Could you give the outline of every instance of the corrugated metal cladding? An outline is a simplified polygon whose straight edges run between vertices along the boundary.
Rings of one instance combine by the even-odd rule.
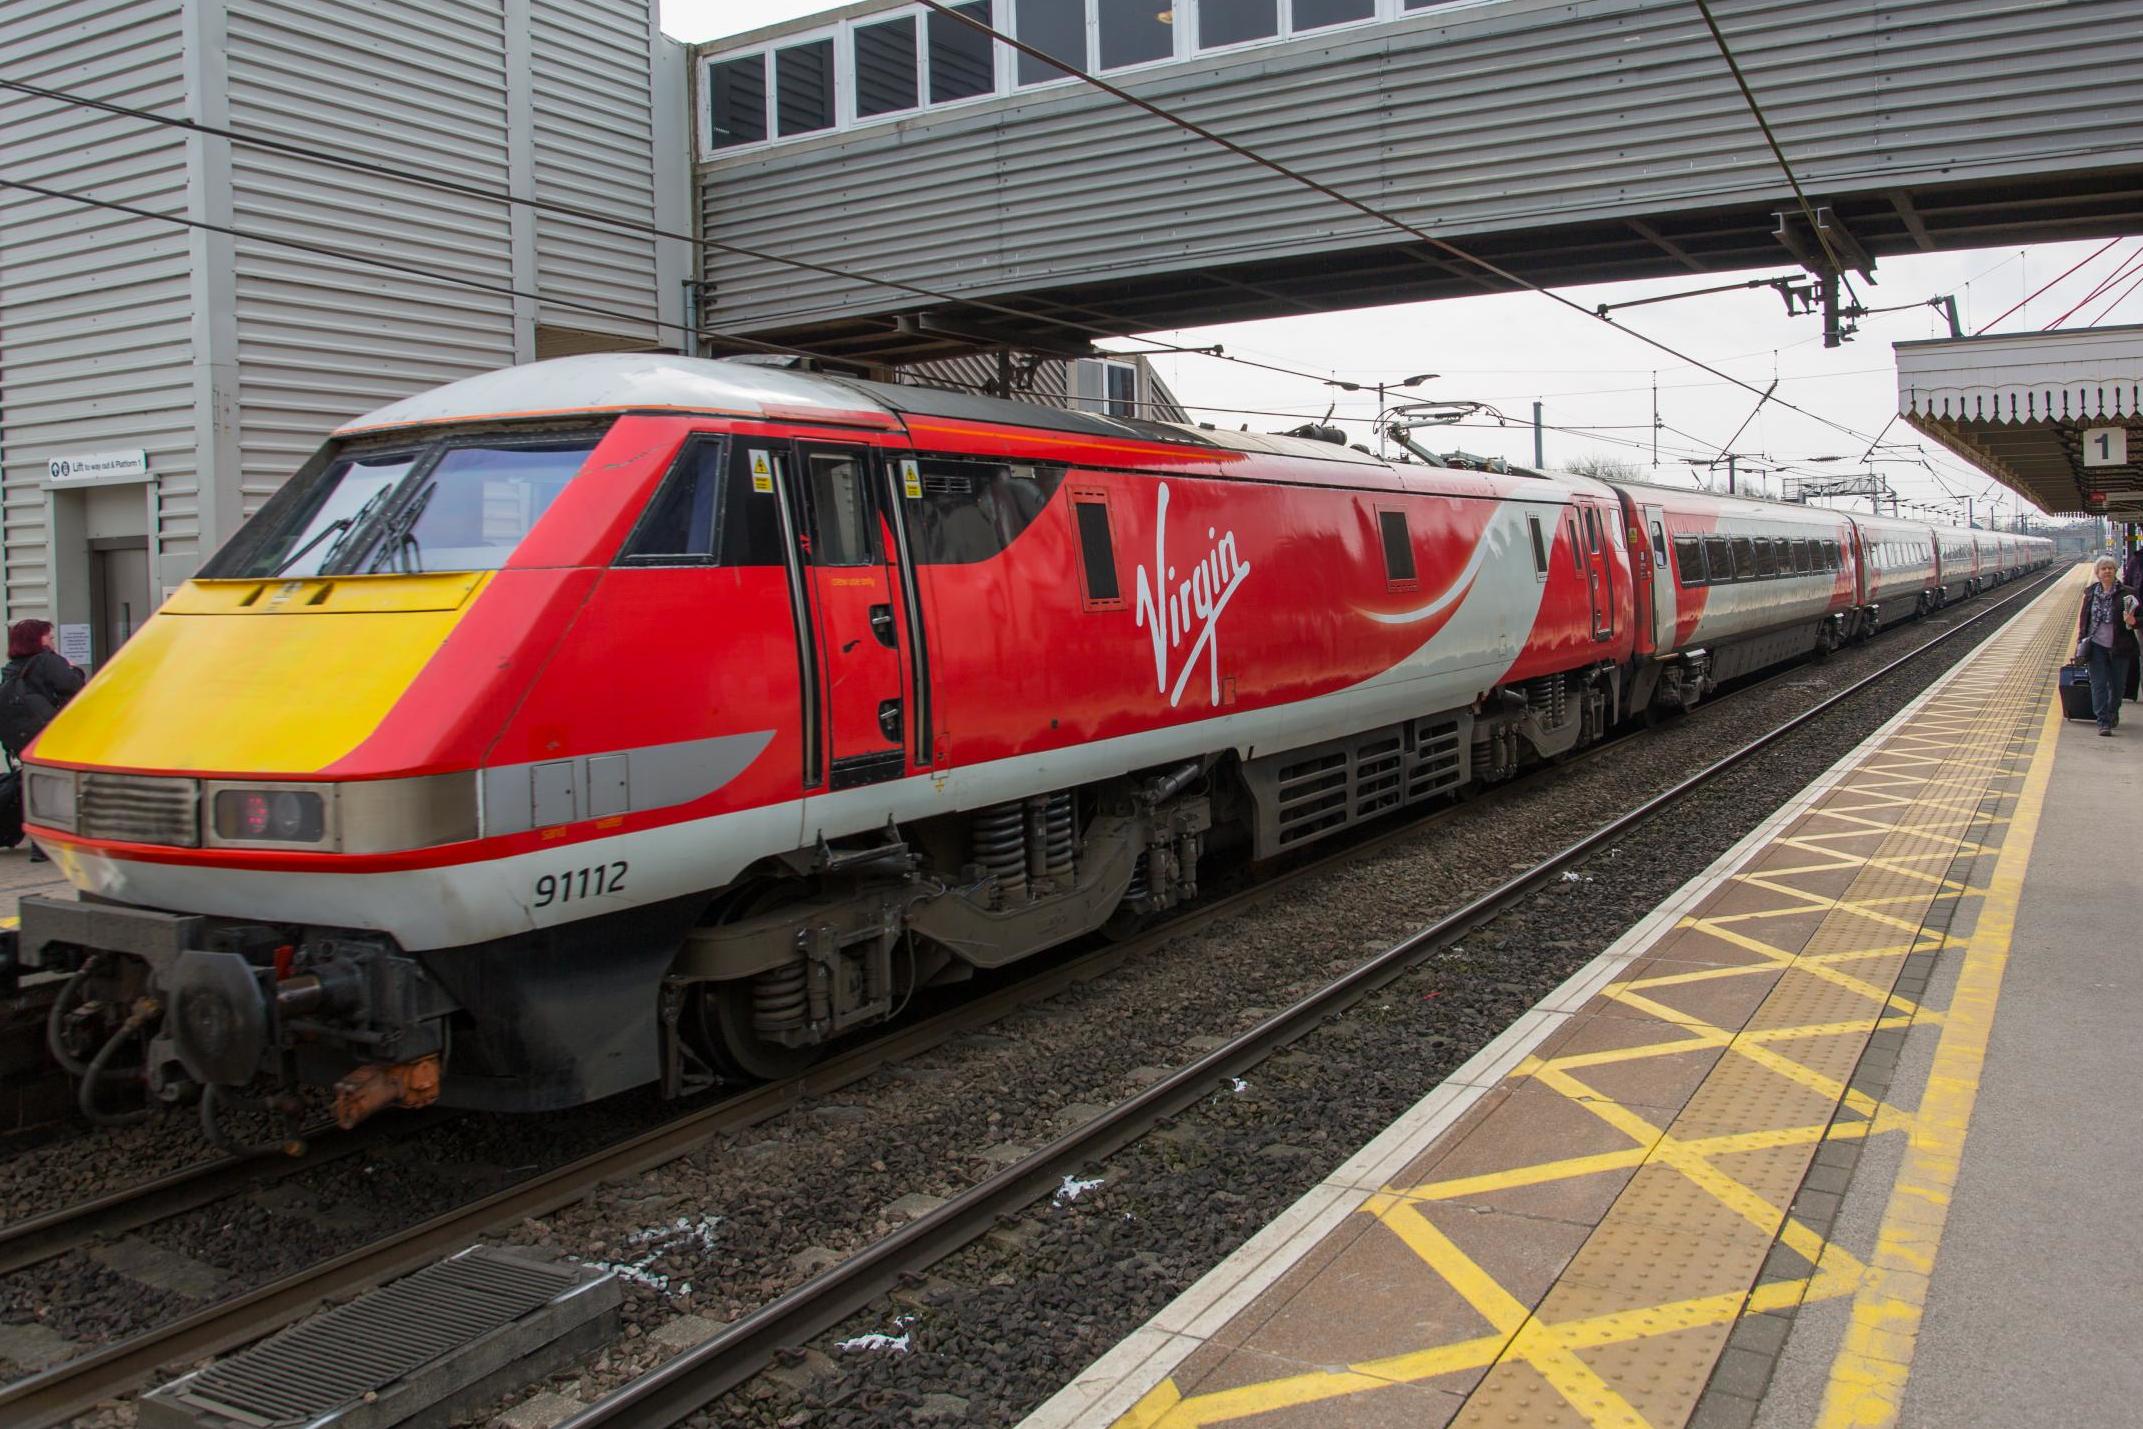
[[[897,381],[995,395],[1001,371],[995,355],[965,355],[912,364],[895,370]],[[1012,396],[1017,399],[1068,409],[1076,406],[1074,360],[1045,359],[1029,370],[1024,359],[1015,359]],[[1109,359],[1130,364],[1136,371],[1136,410],[1129,414],[1156,421],[1189,423],[1189,414],[1143,356],[1123,355]]]
[[[9,613],[48,610],[52,594],[44,482],[50,457],[76,453],[143,447],[169,502],[190,502],[196,488],[188,235],[165,223],[13,191],[0,198],[0,462],[5,605]],[[10,0],[0,12],[0,74],[121,104],[177,112],[184,104],[180,0]],[[98,196],[160,213],[183,214],[187,206],[187,147],[174,131],[146,132],[140,124],[9,93],[0,93],[0,127],[8,177],[73,192],[93,183]]]
[[[1758,203],[1791,206],[1792,196],[1693,5],[1672,0],[1493,0],[1124,75],[1123,87],[1426,229],[1452,239]],[[965,295],[1014,294],[1141,275],[1184,275],[1265,259],[1304,259],[1289,275],[1309,284],[1334,268],[1329,257],[1405,242],[1395,231],[1085,86],[1072,84],[738,152],[700,166],[704,234]],[[1979,0],[1717,0],[1713,7],[1805,186],[1815,195],[2119,169],[2143,162],[2143,29],[2134,0],[2074,0],[2052,5]],[[912,296],[709,251],[704,262],[714,321],[750,333],[919,306]],[[1961,227],[1939,236],[1948,247],[1971,241]]]
[[[493,5],[388,4],[364,7],[321,6],[306,0],[230,0],[227,24],[229,124],[413,172],[506,189],[508,86],[502,11]],[[240,484],[244,513],[250,515],[342,420],[427,386],[510,364],[516,355],[513,299],[243,238],[235,253]],[[229,164],[236,227],[507,287],[514,269],[510,206],[340,170],[303,159],[233,145]]]
[[[92,538],[145,541],[152,571],[146,606],[184,578],[345,419],[423,388],[560,349],[673,346],[690,244],[609,230],[495,198],[442,192],[417,181],[429,177],[583,207],[675,230],[690,224],[684,53],[656,30],[653,0],[90,0],[0,0],[0,74],[388,167],[386,176],[11,94],[0,96],[7,176],[237,229],[235,238],[13,193],[0,200],[0,450],[4,463],[4,616],[92,622]],[[53,456],[146,448],[151,482],[79,492],[44,489]]]
[[[655,165],[651,162],[656,114],[651,81],[649,7],[645,0],[530,0],[534,172],[537,191],[559,201],[652,224],[657,216]],[[540,293],[610,310],[613,316],[547,302],[539,305],[539,321],[553,326],[623,336],[651,346],[676,345],[679,334],[658,332],[655,240],[549,213],[536,215],[536,254]]]

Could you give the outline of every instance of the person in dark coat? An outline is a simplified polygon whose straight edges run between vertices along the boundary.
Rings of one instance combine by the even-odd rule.
[[[2131,591],[2143,596],[2143,535],[2138,535],[2128,554],[2121,577],[2121,584]],[[2129,701],[2137,701],[2143,694],[2143,658],[2137,658],[2137,653],[2133,648],[2127,670],[2124,694]]]
[[[39,619],[22,619],[8,629],[8,662],[0,670],[0,682],[19,680],[56,714],[83,687],[87,675],[57,652],[53,624]],[[21,739],[24,748],[42,728],[42,722]],[[32,842],[31,861],[45,861],[45,855]],[[8,750],[11,756],[20,753],[20,748]]]
[[[2079,608],[2078,655],[2089,668],[2094,713],[2100,736],[2110,736],[2119,723],[2121,700],[2128,668],[2137,663],[2137,594],[2118,580],[2116,563],[2110,555],[2099,558],[2094,567],[2094,581],[2085,591]]]

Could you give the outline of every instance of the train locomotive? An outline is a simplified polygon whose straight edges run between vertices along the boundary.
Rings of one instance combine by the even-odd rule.
[[[527,1111],[569,1106],[649,1083],[679,1094],[723,1075],[781,1076],[850,1031],[896,1015],[911,996],[1095,931],[1123,932],[1191,898],[1216,859],[1268,859],[1392,810],[1487,783],[1695,703],[1722,680],[1836,646],[2050,562],[2047,542],[1694,492],[1428,459],[1388,463],[1343,442],[1150,422],[741,363],[634,354],[565,358],[473,377],[390,405],[340,429],[108,664],[27,751],[26,821],[80,895],[22,900],[21,961],[70,973],[48,1036],[96,1116],[197,1101],[213,1137],[231,1107],[295,1108],[294,1088],[329,1089],[345,1125],[397,1103]]]

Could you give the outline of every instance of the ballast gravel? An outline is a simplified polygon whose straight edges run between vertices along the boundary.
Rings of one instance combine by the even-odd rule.
[[[579,1365],[462,1421],[480,1423],[541,1392],[586,1403],[886,1234],[896,1224],[1266,1017],[1550,853],[1922,641],[1948,620],[1912,626],[1498,796],[1286,889],[1249,911],[1193,928],[1108,975],[785,1115],[501,1237],[619,1269],[627,1294],[621,1338]],[[930,1278],[735,1392],[700,1418],[707,1425],[1011,1424],[1160,1308],[1964,654],[1974,635],[1915,660],[1888,683],[1788,739],[1506,916],[1402,978],[1085,1178],[1099,1183],[1050,1199],[934,1270]],[[651,1098],[622,1097],[579,1116],[464,1119],[248,1197],[145,1228],[136,1236],[220,1274],[226,1293],[289,1272],[582,1152],[659,1113]],[[0,1325],[42,1325],[86,1346],[197,1308],[198,1300],[141,1286],[80,1252],[0,1279]],[[42,1206],[108,1189],[151,1169],[76,1139],[0,1165],[0,1203]],[[161,1131],[131,1143],[135,1153],[185,1156]],[[86,1422],[131,1424],[124,1402]]]

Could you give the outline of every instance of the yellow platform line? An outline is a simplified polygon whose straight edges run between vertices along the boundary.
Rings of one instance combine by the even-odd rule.
[[[2058,705],[2049,704],[2036,751],[1973,932],[1965,942],[1960,972],[1903,1164],[1896,1178],[1872,1256],[1856,1290],[1850,1326],[1833,1363],[1817,1429],[1869,1429],[1897,1423],[1951,1197],[1957,1178],[2014,933],[2017,911],[2051,774],[2062,716]]]

